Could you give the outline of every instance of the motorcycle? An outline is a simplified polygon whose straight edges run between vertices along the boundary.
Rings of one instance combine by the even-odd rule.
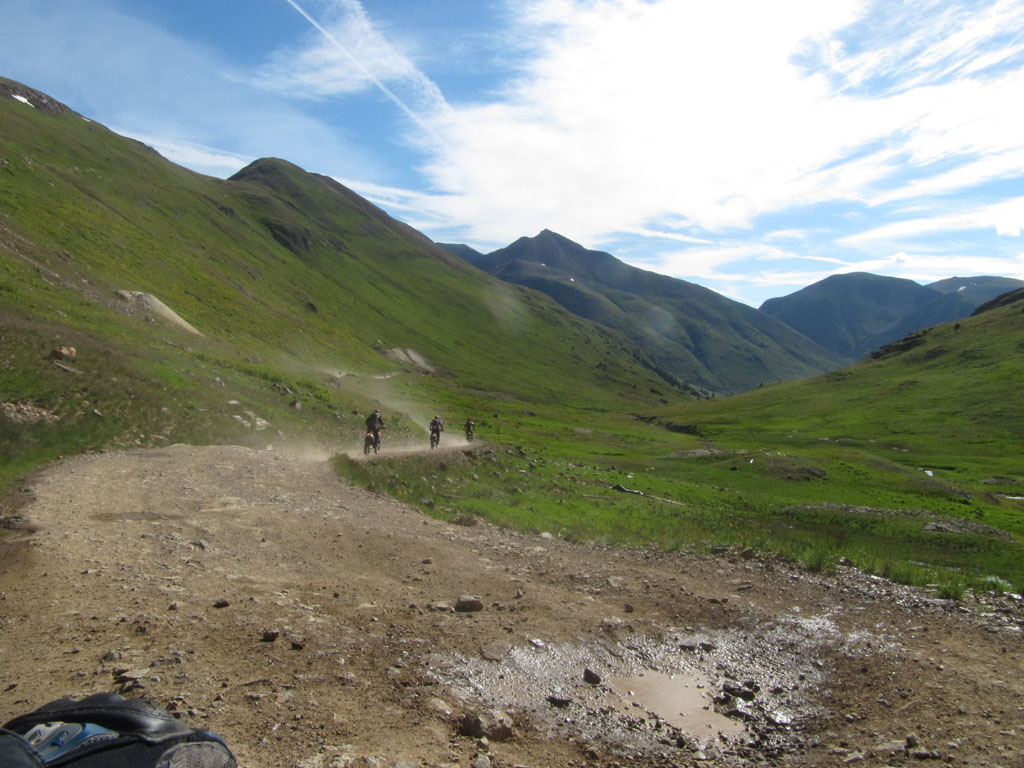
[[[430,445],[431,449],[438,447],[440,439],[440,431],[436,430],[432,430],[430,437]]]
[[[381,445],[380,435],[379,433],[375,436],[373,432],[368,430],[365,435],[364,442],[364,454],[369,455],[372,449],[374,454],[379,453]]]

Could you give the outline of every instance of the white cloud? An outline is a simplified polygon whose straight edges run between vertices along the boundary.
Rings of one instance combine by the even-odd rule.
[[[997,0],[986,7],[981,3],[932,2],[926,3],[895,0],[875,0],[864,7],[868,21],[863,24],[858,39],[819,41],[821,58],[832,74],[839,75],[842,89],[855,89],[885,82],[893,92],[902,92],[957,76],[976,74],[1002,63],[1024,50],[1019,34],[1024,27],[1024,21],[1018,0]],[[993,41],[1001,41],[998,48],[992,49]]]
[[[1024,279],[1024,252],[1015,257],[988,257],[949,255],[939,255],[932,253],[909,253],[901,251],[882,257],[859,262],[836,272],[843,273],[861,271],[900,277],[926,283],[953,276],[994,275]]]
[[[296,0],[285,0],[310,23],[315,31],[308,37],[305,47],[285,47],[273,53],[269,60],[251,80],[254,85],[292,97],[315,98],[356,94],[372,88],[379,89],[434,141],[442,143],[427,121],[428,116],[448,108],[439,88],[417,68],[413,61],[377,29],[358,0],[327,0],[318,4],[323,16],[319,19]]]
[[[994,180],[1012,178],[1019,173],[1024,184],[1024,147],[995,153],[969,161],[948,171],[908,181],[898,188],[871,195],[866,200],[872,205],[880,205],[889,202],[948,194],[970,189]]]
[[[1024,197],[1017,197],[1002,202],[932,217],[908,219],[872,229],[842,238],[838,242],[851,245],[867,243],[873,241],[891,241],[943,232],[989,229],[1002,236],[1020,236],[1024,223]]]
[[[651,230],[650,222],[675,213],[712,232],[751,225],[762,214],[825,200],[859,199],[872,203],[920,194],[956,191],[965,185],[1005,177],[1024,150],[1024,137],[1014,116],[1024,84],[1020,70],[990,77],[982,83],[941,79],[971,62],[960,49],[1001,60],[1013,55],[1019,43],[986,52],[1001,24],[1017,21],[1012,4],[1003,3],[979,21],[953,12],[932,23],[926,13],[905,22],[915,33],[914,40],[850,56],[832,37],[864,10],[858,2],[711,3],[545,0],[525,5],[520,28],[537,32],[530,57],[498,101],[453,106],[436,125],[451,149],[437,154],[424,168],[445,198],[450,217],[472,223],[475,231],[506,239],[554,225],[573,239],[594,242],[615,233]],[[850,81],[883,74],[921,79],[877,96],[833,91],[828,80],[797,67],[792,57],[810,41],[830,48],[836,66],[848,67]],[[909,54],[930,43],[939,46],[929,60],[917,63]],[[968,162],[965,169],[938,166]],[[918,169],[916,176],[904,177],[907,167]]]
[[[779,240],[787,240],[804,241],[809,237],[810,233],[807,229],[788,228],[790,229],[783,229],[766,232],[762,237],[762,241],[769,242]]]
[[[800,258],[797,254],[771,245],[753,242],[751,243],[738,243],[707,247],[697,247],[661,254],[646,261],[646,268],[685,279],[724,279],[737,276],[721,269],[727,265],[748,264],[752,262],[765,262],[794,260]],[[744,268],[744,272],[749,275],[749,270]]]
[[[635,235],[644,238],[657,239],[698,244],[707,244],[712,242],[706,238],[696,237],[682,233],[672,231],[662,228],[649,228],[639,227],[637,228],[621,230],[621,234],[628,235]]]
[[[351,179],[345,179],[335,177],[336,181],[350,188],[358,194],[399,218],[405,223],[423,232],[431,232],[437,239],[460,239],[462,227],[460,222],[451,220],[444,211],[443,200],[437,196],[412,190]]]
[[[405,78],[416,73],[415,67],[378,32],[368,17],[362,5],[354,0],[336,0],[328,3],[319,3],[309,9],[322,12],[323,17],[315,20],[322,29],[311,28],[304,47],[286,46],[275,51],[253,77],[251,82],[269,90],[309,98],[359,92],[375,87],[375,79],[388,80]],[[286,0],[307,18],[305,6]]]
[[[172,140],[164,137],[143,135],[129,131],[113,129],[122,135],[137,140],[153,148],[170,161],[205,174],[223,178],[232,175],[255,160],[254,158],[189,142]]]
[[[788,10],[764,4],[713,4],[623,2],[589,3],[582,9],[563,2],[534,4],[528,21],[571,19],[571,24],[545,31],[548,42],[509,89],[502,102],[455,107],[442,130],[453,150],[437,158],[428,169],[439,188],[474,200],[480,228],[498,227],[509,234],[537,229],[552,221],[584,240],[602,232],[643,228],[649,219],[680,212],[710,230],[746,224],[774,198],[803,195],[788,182],[831,158],[836,125],[825,131],[823,113],[810,122],[813,105],[823,96],[824,83],[800,76],[788,59],[802,36],[838,22],[834,16],[822,18],[821,8],[840,4],[796,3]],[[734,24],[740,9],[746,23]],[[799,28],[792,19],[803,19],[807,25]]]

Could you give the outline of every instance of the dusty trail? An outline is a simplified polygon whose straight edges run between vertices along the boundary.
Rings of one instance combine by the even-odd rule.
[[[338,451],[352,458],[358,460],[367,459],[384,459],[392,455],[404,455],[434,453],[439,455],[449,452],[483,447],[487,444],[482,441],[468,442],[464,436],[445,433],[439,446],[433,449],[421,441],[393,441],[385,431],[382,435],[382,444],[381,451],[376,454],[365,454],[363,449],[352,448]],[[319,450],[313,455],[327,457],[323,450]]]
[[[486,526],[460,527],[426,517],[408,506],[337,481],[322,455],[180,445],[158,450],[110,453],[65,460],[32,480],[33,500],[21,510],[31,525],[0,541],[0,720],[59,697],[113,689],[154,698],[196,724],[223,734],[245,766],[392,766],[777,765],[796,766],[934,764],[1024,766],[1024,673],[1021,607],[1011,597],[958,607],[845,570],[832,577],[812,577],[781,561],[726,552],[713,557],[572,545],[547,536],[524,536]],[[487,740],[459,734],[462,718],[499,708],[513,727],[510,739],[496,726]],[[710,708],[713,695],[732,716],[734,735],[719,738]],[[680,685],[699,705],[680,721],[677,703],[656,700]],[[480,597],[479,610],[454,610],[461,595]],[[612,689],[617,677],[639,692],[633,699]]]

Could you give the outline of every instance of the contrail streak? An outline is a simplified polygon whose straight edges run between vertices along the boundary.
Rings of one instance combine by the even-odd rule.
[[[290,5],[299,13],[335,47],[348,58],[350,62],[372,82],[395,104],[411,119],[443,147],[447,148],[446,143],[435,131],[380,80],[365,67],[327,30],[321,25],[294,0],[285,0]]]

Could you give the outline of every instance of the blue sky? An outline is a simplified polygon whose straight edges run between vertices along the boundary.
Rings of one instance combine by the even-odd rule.
[[[1002,275],[1024,279],[1024,0],[969,2],[808,0],[55,0],[1,0],[0,74],[37,88],[118,132],[147,142],[171,160],[203,173],[226,177],[258,157],[282,157],[312,172],[330,175],[440,242],[464,242],[486,253],[546,228],[635,265],[697,283],[754,306],[839,272],[865,271],[928,282],[956,275]]]

